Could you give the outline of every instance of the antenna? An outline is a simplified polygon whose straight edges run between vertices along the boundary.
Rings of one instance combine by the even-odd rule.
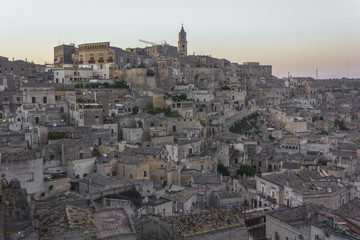
[[[349,61],[347,61],[347,78],[349,78]]]
[[[318,79],[318,67],[316,70],[316,79]]]

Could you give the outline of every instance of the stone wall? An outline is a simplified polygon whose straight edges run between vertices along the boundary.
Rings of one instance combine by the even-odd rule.
[[[294,239],[294,236],[296,236],[296,239],[300,239],[300,235],[302,235],[304,240],[310,240],[310,228],[307,226],[302,226],[304,227],[299,226],[300,229],[296,228],[285,223],[275,218],[268,215],[266,215],[266,237],[272,239],[276,239],[276,234],[279,238],[277,239]]]

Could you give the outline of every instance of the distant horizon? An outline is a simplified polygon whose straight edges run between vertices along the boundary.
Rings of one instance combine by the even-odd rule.
[[[341,1],[337,0],[298,1],[276,0],[246,0],[242,1],[230,0],[220,3],[214,0],[203,1],[175,0],[170,2],[162,0],[129,2],[110,0],[100,4],[97,0],[77,1],[63,0],[62,4],[53,4],[43,0],[24,1],[15,0],[2,3],[0,22],[4,23],[0,30],[0,55],[10,58],[28,60],[40,64],[53,61],[53,47],[63,43],[67,44],[75,42],[77,44],[105,41],[123,49],[146,46],[139,39],[158,43],[164,41],[173,46],[177,46],[178,36],[182,23],[187,34],[188,54],[207,55],[217,58],[225,58],[234,63],[253,62],[273,66],[273,75],[280,78],[288,76],[288,71],[293,76],[300,76],[316,78],[316,69],[318,69],[318,78],[324,79],[333,78],[360,78],[360,72],[360,1],[356,0]],[[67,14],[70,8],[74,14]]]
[[[340,77],[335,77],[321,78],[317,78],[313,76],[309,76],[303,75],[304,76],[298,75],[294,75],[290,74],[290,77],[297,78],[312,78],[315,80],[323,80],[340,79],[338,80],[344,79],[355,80],[360,79],[360,75],[357,77],[345,77],[347,76]],[[54,63],[52,62],[47,62],[41,63],[33,61],[34,60],[23,58],[25,59],[11,59],[14,57],[9,57],[0,55],[0,57],[3,57],[8,58],[9,61],[25,61],[39,65],[52,64]],[[288,77],[289,76],[277,76],[274,74],[271,75],[280,79]],[[260,61],[260,65],[272,65],[270,64],[262,64]],[[207,55],[195,55],[198,56],[209,56]],[[245,62],[240,62],[242,63],[238,63],[238,64],[242,64]],[[248,61],[251,62],[258,62],[256,61]],[[238,62],[234,62],[230,61],[232,63],[236,63]],[[225,58],[218,58],[221,59],[227,59]],[[273,68],[274,68],[273,64],[272,67]],[[77,45],[78,44],[74,45],[77,46]],[[116,47],[118,46],[113,46]]]

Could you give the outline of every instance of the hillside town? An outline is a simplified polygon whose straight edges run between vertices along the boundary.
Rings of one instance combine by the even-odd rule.
[[[53,48],[54,62],[42,65],[31,62],[0,57],[0,197],[0,239],[83,240],[87,239],[126,240],[193,240],[206,239],[297,240],[360,239],[360,79],[316,79],[309,77],[294,77],[276,78],[272,72],[272,66],[257,62],[232,63],[228,60],[188,52],[187,34],[183,25],[179,32],[177,46],[140,40],[145,47],[121,48],[106,42],[58,45]]]

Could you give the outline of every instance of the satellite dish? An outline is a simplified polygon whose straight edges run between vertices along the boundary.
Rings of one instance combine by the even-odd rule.
[[[55,127],[58,125],[55,123],[52,125]]]

